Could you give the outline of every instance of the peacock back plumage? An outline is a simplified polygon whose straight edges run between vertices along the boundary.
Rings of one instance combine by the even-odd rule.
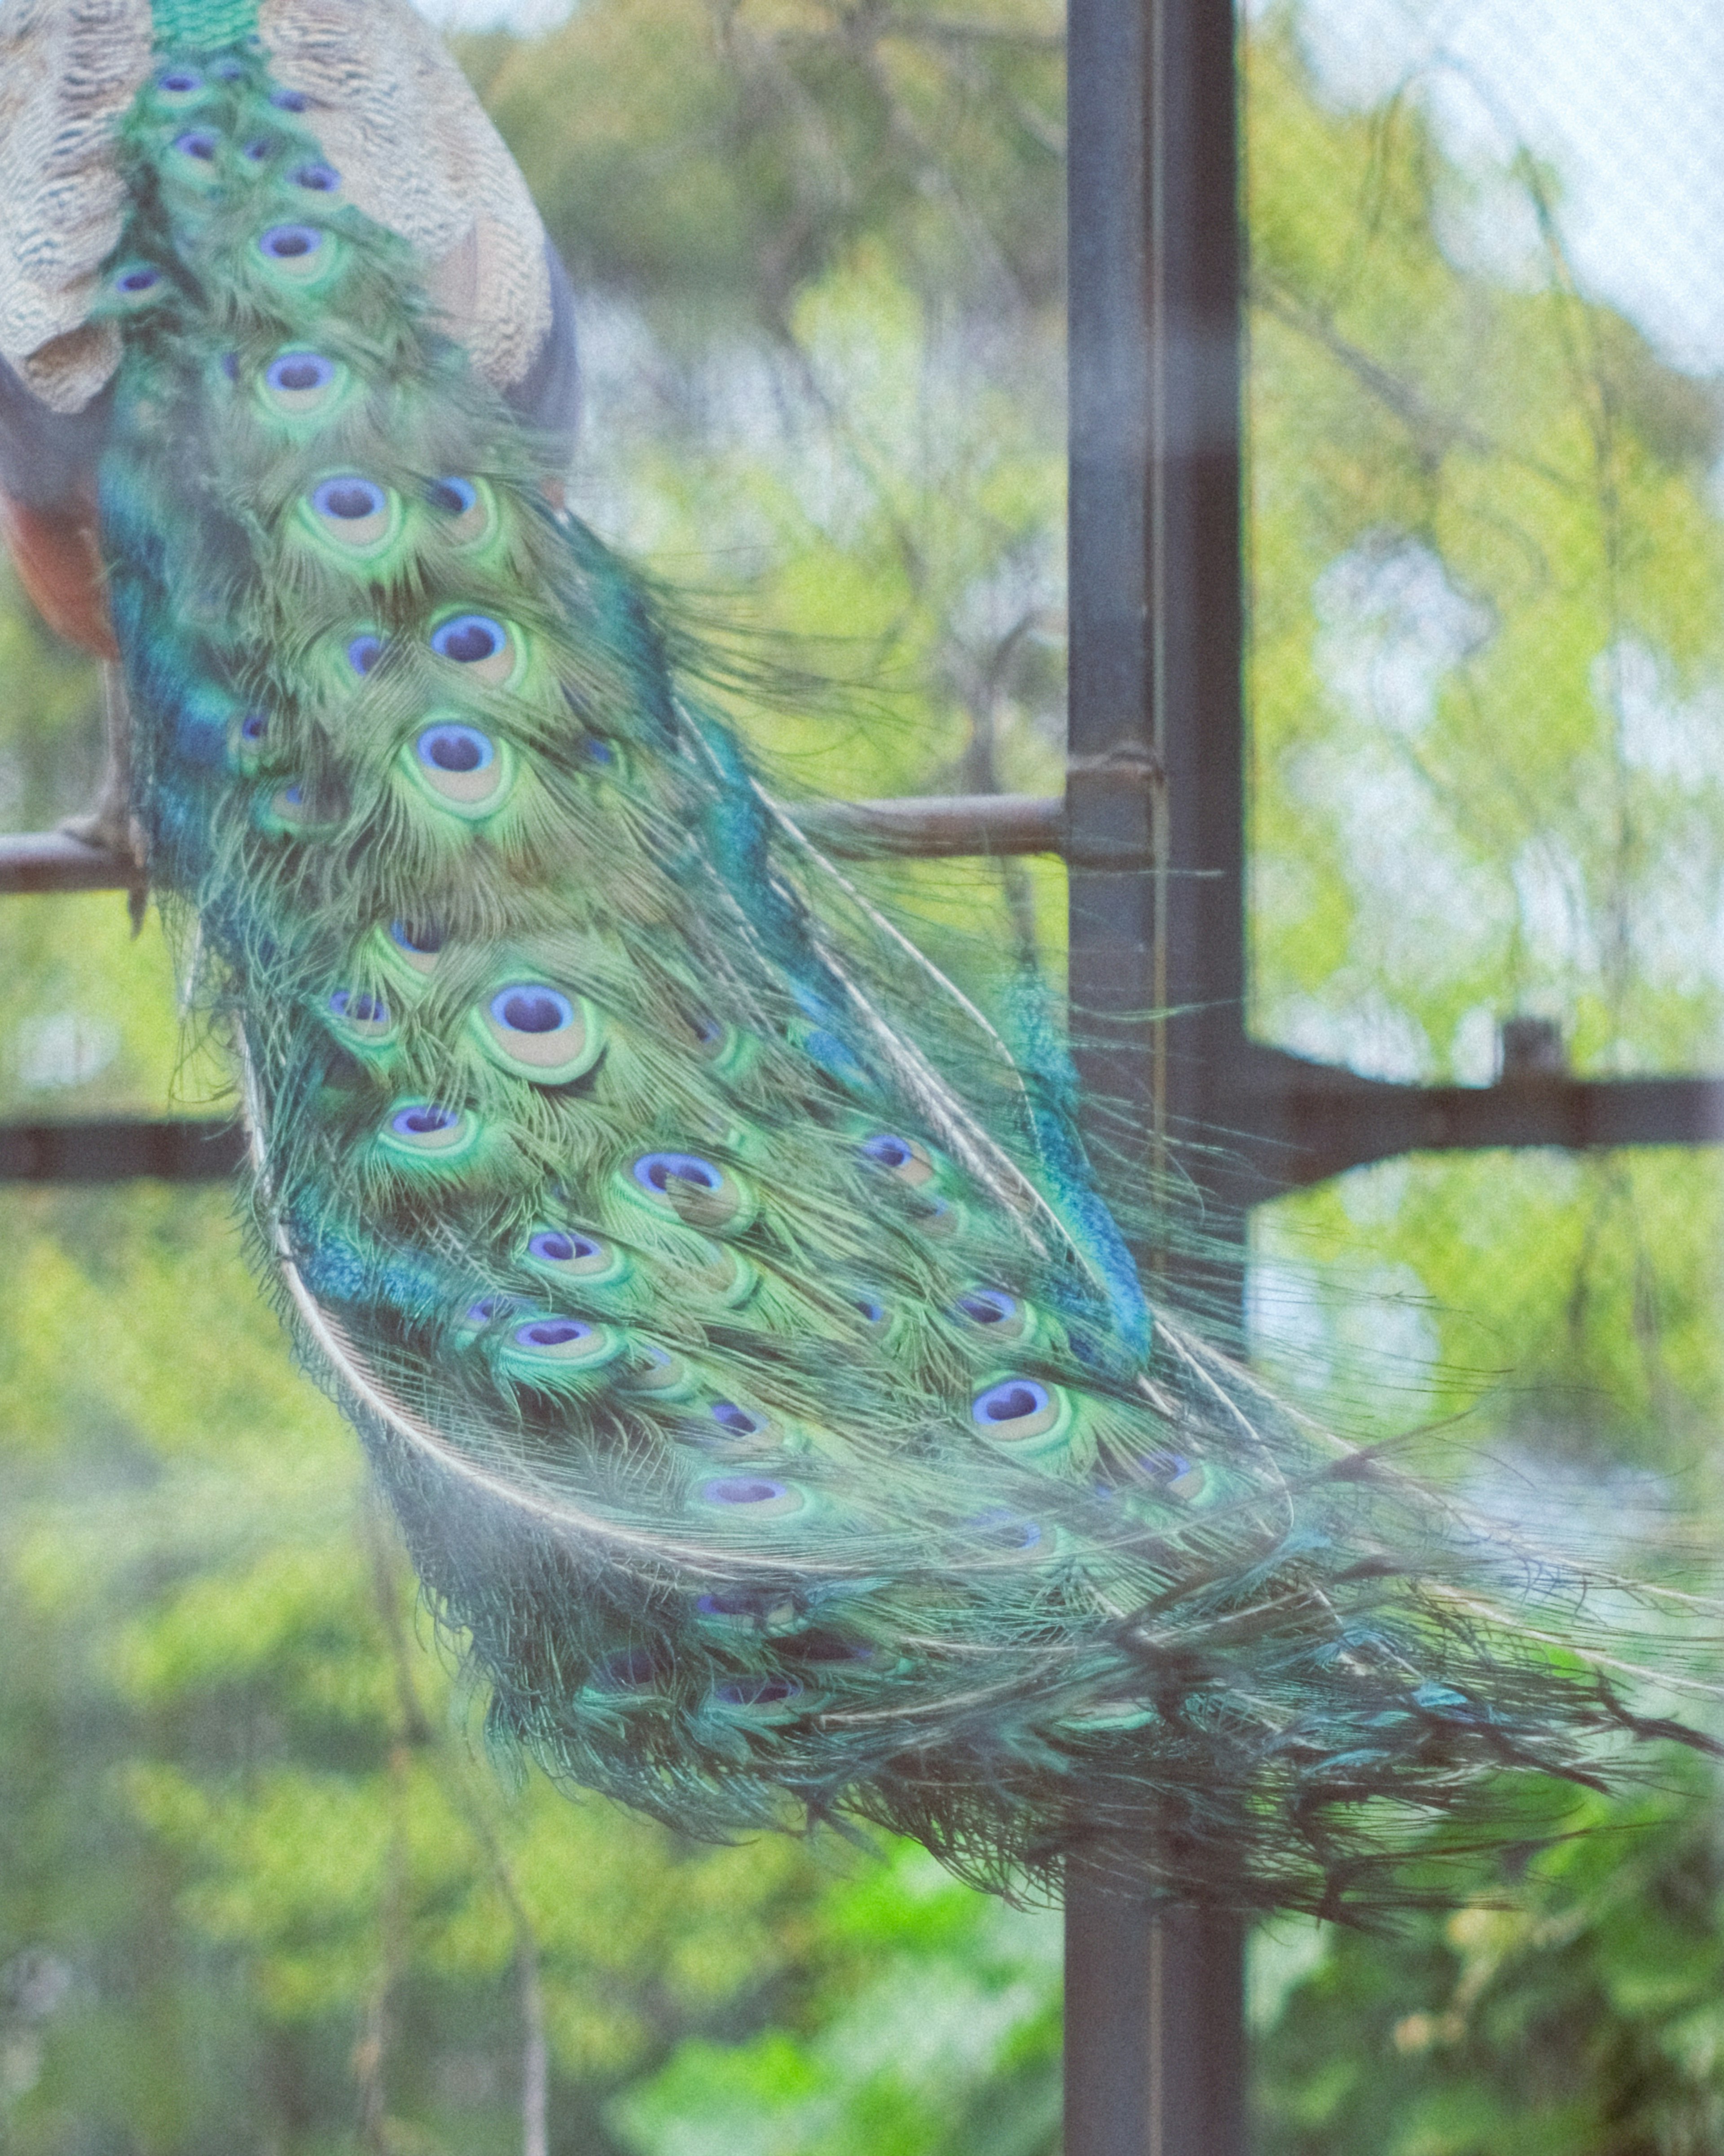
[[[305,1357],[358,1426],[434,1604],[469,1644],[499,1743],[701,1835],[853,1815],[906,1830],[985,1884],[1049,1876],[1075,1847],[1151,1862],[1170,1894],[1330,1908],[1392,1897],[1416,1827],[1488,1796],[1504,1769],[1587,1779],[1628,1719],[1592,1665],[1517,1617],[1537,1568],[1386,1466],[1278,1413],[1222,1358],[1145,1304],[1127,1250],[1083,1163],[1065,1051],[1032,986],[1019,983],[992,1023],[937,978],[769,800],[700,690],[697,654],[647,585],[554,499],[550,455],[478,374],[430,301],[415,251],[349,201],[306,96],[281,85],[240,16],[167,23],[120,141],[126,221],[99,309],[125,347],[100,494],[113,611],[134,713],[136,809],[197,1003],[233,1040],[253,1139],[258,1236]]]

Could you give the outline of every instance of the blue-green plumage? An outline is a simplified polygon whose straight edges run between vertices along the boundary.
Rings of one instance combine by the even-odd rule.
[[[184,934],[196,995],[234,1041],[254,1141],[258,1221],[306,1359],[353,1414],[437,1604],[464,1635],[491,1691],[491,1728],[549,1768],[706,1834],[850,1812],[903,1828],[988,1882],[1047,1874],[1078,1843],[1144,1851],[1171,1892],[1321,1907],[1388,1897],[1408,1825],[1480,1801],[1505,1766],[1581,1776],[1620,1722],[1588,1666],[1516,1630],[1511,1611],[1525,1564],[1378,1464],[1276,1415],[1217,1357],[1152,1313],[1076,1139],[1071,1065],[1039,990],[1009,990],[999,1036],[897,944],[768,800],[681,665],[682,642],[628,567],[547,499],[541,451],[439,325],[412,250],[349,203],[303,101],[277,94],[255,40],[187,21],[126,121],[121,152],[130,207],[104,305],[126,340],[100,500],[153,883]]]

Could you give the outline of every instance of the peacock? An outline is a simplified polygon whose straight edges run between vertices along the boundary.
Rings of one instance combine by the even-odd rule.
[[[1169,1898],[1345,1912],[1428,1892],[1420,1856],[1441,1820],[1526,1820],[1521,1794],[1595,1783],[1631,1736],[1670,1733],[1620,1700],[1612,1647],[1583,1624],[1585,1583],[1367,1450],[1313,1429],[1144,1289],[1126,1234],[1085,1158],[1067,1040],[1033,968],[1012,968],[987,1007],[950,983],[779,805],[721,716],[711,656],[671,599],[562,506],[574,396],[570,296],[517,172],[430,33],[392,0],[7,0],[0,10],[0,477],[13,556],[49,618],[118,663],[126,771],[107,823],[133,849],[178,948],[189,1003],[229,1047],[251,1146],[247,1219],[305,1366],[351,1418],[436,1612],[472,1661],[495,1747],[701,1836],[861,1820],[913,1835],[964,1877],[1012,1892],[1054,1881],[1071,1855],[1147,1876]]]

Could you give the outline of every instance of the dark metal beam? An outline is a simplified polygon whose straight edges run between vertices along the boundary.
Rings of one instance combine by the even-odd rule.
[[[89,1120],[0,1124],[0,1182],[49,1183],[95,1183],[148,1178],[177,1182],[220,1181],[232,1175],[243,1158],[244,1140],[237,1124],[213,1120],[94,1118]]]
[[[1070,0],[1069,9],[1070,664],[1070,996],[1087,1097],[1114,1104],[1113,1128],[1166,1133],[1212,1121],[1219,1078],[1238,1042],[1243,987],[1239,293],[1233,12],[1229,0]],[[1243,2156],[1242,1928],[1209,1912],[1153,1910],[1149,1897],[1073,1864],[1066,1881],[1065,2156]],[[1081,865],[1100,847],[1149,855],[1153,873],[1101,875]],[[1200,1286],[1242,1303],[1243,1240],[1238,1261]],[[1142,1254],[1167,1287],[1167,1254]]]

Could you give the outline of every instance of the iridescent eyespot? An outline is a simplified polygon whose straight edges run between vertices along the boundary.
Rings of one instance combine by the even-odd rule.
[[[341,1024],[341,1030],[366,1042],[382,1039],[391,1029],[392,1014],[386,1000],[373,993],[341,989],[335,990],[327,998],[330,1013]]]
[[[915,1188],[932,1180],[936,1170],[926,1147],[918,1142],[895,1132],[880,1131],[863,1140],[859,1149],[865,1161],[900,1182]]]
[[[278,415],[295,418],[322,413],[332,405],[348,381],[346,370],[341,364],[311,350],[294,350],[279,354],[265,368],[262,378],[263,394],[269,408]]]
[[[214,162],[222,139],[215,131],[205,128],[187,131],[176,138],[172,146],[176,153],[204,163]]]
[[[433,957],[444,947],[445,935],[440,925],[433,922],[397,919],[390,923],[389,932],[392,942],[403,951],[421,957]]]
[[[1062,1394],[1032,1379],[1014,1376],[998,1380],[976,1397],[970,1404],[972,1421],[991,1439],[1015,1445],[1039,1440],[1062,1440],[1072,1419],[1070,1404]]]
[[[121,300],[128,303],[138,303],[164,289],[163,273],[154,264],[139,263],[126,265],[114,275],[110,289]]]
[[[350,475],[329,480],[320,485],[312,495],[313,505],[321,516],[343,521],[361,522],[375,516],[387,506],[387,495],[382,489],[369,480]]]
[[[304,94],[290,89],[279,87],[270,91],[269,102],[276,108],[292,114],[302,113],[307,109],[309,100]]]
[[[886,1306],[881,1301],[871,1296],[854,1298],[854,1306],[870,1331],[880,1331],[885,1325],[887,1319]]]
[[[511,631],[496,619],[476,613],[454,616],[435,627],[430,639],[431,648],[439,657],[455,663],[480,680],[499,684],[507,681],[516,668],[516,649]]]
[[[783,1517],[801,1512],[808,1503],[806,1494],[791,1484],[763,1476],[736,1476],[712,1479],[701,1486],[700,1494],[702,1503],[717,1509],[746,1512],[752,1519]]]
[[[730,1401],[719,1401],[708,1409],[711,1419],[729,1435],[734,1437],[748,1437],[758,1435],[770,1428],[768,1419]]]
[[[238,355],[231,351],[223,354],[219,363],[222,374],[228,382],[237,382],[239,372],[239,362]]]
[[[511,789],[516,765],[507,747],[479,728],[452,716],[432,717],[403,752],[408,772],[440,805],[469,819],[483,819],[500,806]]]
[[[502,991],[492,999],[489,1010],[493,1023],[511,1033],[541,1035],[569,1027],[575,1020],[574,1007],[567,998],[555,991],[536,987],[516,987]]]
[[[612,1253],[599,1239],[578,1231],[540,1230],[530,1238],[527,1247],[529,1257],[572,1274],[588,1274],[608,1270],[613,1262]]]
[[[602,1025],[591,1005],[541,983],[516,983],[495,990],[479,1014],[480,1042],[493,1062],[541,1084],[567,1084],[593,1067],[603,1045]]]
[[[203,77],[196,70],[188,67],[177,66],[166,70],[157,77],[156,85],[156,90],[171,97],[179,98],[196,92],[203,87]]]
[[[349,474],[333,476],[321,482],[310,495],[308,505],[319,536],[333,540],[346,549],[374,548],[390,536],[395,519],[393,499],[383,487],[360,475]]]
[[[267,388],[279,394],[301,396],[330,387],[337,376],[336,364],[321,354],[309,351],[296,351],[281,354],[269,364],[264,377]]]
[[[252,137],[241,146],[239,154],[244,160],[254,164],[265,162],[274,155],[279,146],[274,138],[265,136]]]
[[[259,249],[267,260],[279,264],[301,263],[319,252],[324,244],[325,234],[317,228],[299,223],[284,223],[269,228],[258,240]]]
[[[308,192],[327,193],[337,191],[341,184],[339,173],[331,166],[320,161],[314,161],[298,166],[290,176],[291,184]]]
[[[415,751],[423,764],[446,775],[462,775],[489,770],[495,760],[495,747],[489,737],[473,726],[454,723],[443,723],[423,730],[415,742]]]
[[[644,1188],[661,1196],[669,1194],[674,1182],[690,1186],[695,1190],[716,1193],[722,1187],[722,1171],[699,1157],[679,1153],[656,1153],[642,1157],[632,1164],[634,1179]]]
[[[464,1322],[470,1325],[485,1326],[511,1313],[521,1306],[517,1297],[505,1294],[492,1294],[479,1298],[469,1306],[464,1313]]]
[[[591,1368],[611,1362],[622,1351],[623,1339],[614,1329],[565,1314],[541,1314],[514,1326],[502,1346],[501,1360],[505,1368],[529,1378],[549,1381],[558,1369],[582,1365]]]
[[[389,1151],[408,1157],[440,1158],[447,1165],[473,1149],[479,1139],[479,1127],[475,1119],[466,1112],[440,1103],[412,1100],[398,1106],[387,1118],[381,1137]]]
[[[977,1287],[967,1290],[958,1296],[953,1307],[957,1314],[972,1324],[988,1330],[997,1337],[1018,1337],[1025,1329],[1024,1307],[1009,1292],[990,1287]]]
[[[243,61],[229,57],[218,59],[211,65],[210,73],[214,80],[227,82],[233,82],[242,79],[247,71]]]
[[[431,1104],[420,1104],[399,1111],[392,1119],[391,1128],[399,1136],[422,1138],[445,1134],[454,1129],[460,1121],[459,1111]]]
[[[346,660],[353,672],[362,676],[369,675],[383,654],[384,647],[382,639],[373,633],[367,632],[352,638],[346,648]]]
[[[428,489],[428,501],[444,520],[441,527],[444,537],[458,545],[468,545],[485,535],[491,526],[492,513],[489,496],[475,481],[461,476],[448,476],[433,481]]]
[[[542,1348],[571,1348],[592,1338],[596,1329],[584,1320],[561,1317],[534,1322],[518,1328],[514,1337],[518,1345]]]

